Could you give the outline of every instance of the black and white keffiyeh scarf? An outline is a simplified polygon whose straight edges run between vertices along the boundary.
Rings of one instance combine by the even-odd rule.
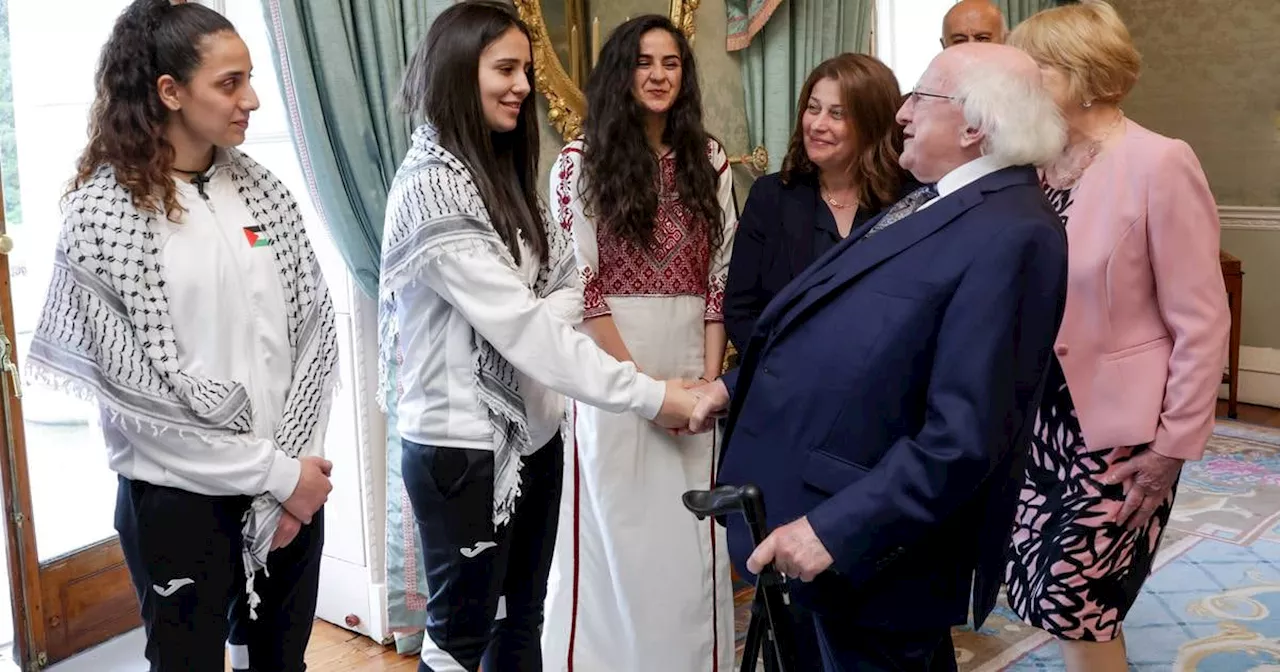
[[[137,210],[128,191],[117,182],[113,169],[104,165],[83,185],[68,196],[48,294],[29,353],[28,366],[35,379],[106,407],[113,421],[148,428],[160,435],[173,432],[175,450],[181,450],[181,438],[189,432],[213,436],[252,432],[251,401],[242,382],[196,377],[180,369],[176,339],[162,277],[158,241],[148,222],[158,215]],[[317,423],[337,384],[338,345],[333,305],[294,199],[276,177],[241,152],[230,149],[226,168],[254,219],[269,231],[286,300],[289,341],[292,350],[293,374],[283,415],[273,438],[278,449],[296,458],[314,438]],[[265,568],[271,542],[284,508],[266,493],[255,498],[243,521],[243,554],[251,616],[260,600],[253,587],[255,572]]]
[[[515,260],[493,225],[470,171],[460,160],[438,144],[438,133],[429,123],[414,131],[410,150],[397,173],[389,193],[383,235],[379,310],[380,352],[379,403],[385,412],[388,375],[400,349],[395,301],[396,292],[416,281],[418,271],[456,243],[470,243],[486,248],[516,270]],[[521,459],[537,450],[529,435],[526,411],[515,368],[474,329],[473,371],[479,402],[489,417],[494,434],[494,485],[493,522],[496,528],[508,522],[520,492]],[[546,228],[549,248],[548,263],[542,266],[531,289],[541,298],[569,285],[578,273],[569,232],[549,222]],[[550,221],[545,211],[539,211],[545,223]]]

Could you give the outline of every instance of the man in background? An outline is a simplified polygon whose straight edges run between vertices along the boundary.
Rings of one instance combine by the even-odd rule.
[[[960,0],[947,13],[944,18],[941,41],[943,49],[967,42],[986,42],[1003,44],[1007,31],[1006,22],[999,8],[990,0]]]

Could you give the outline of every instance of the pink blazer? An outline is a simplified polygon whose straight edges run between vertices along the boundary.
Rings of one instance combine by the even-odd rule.
[[[1125,135],[1117,145],[1099,157],[1077,185],[1068,216],[1069,285],[1065,311],[1055,349],[1075,404],[1086,447],[1090,449],[1151,443],[1153,449],[1166,456],[1190,460],[1200,459],[1212,428],[1231,320],[1219,261],[1220,227],[1216,205],[1198,160],[1186,143],[1159,135],[1126,120]]]

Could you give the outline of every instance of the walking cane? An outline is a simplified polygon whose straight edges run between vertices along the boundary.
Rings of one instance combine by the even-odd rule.
[[[759,655],[763,648],[766,661],[766,669],[781,672],[795,672],[794,661],[795,646],[790,613],[788,613],[789,595],[785,578],[770,563],[762,569],[757,578],[740,672],[755,672]],[[765,508],[762,492],[754,485],[748,484],[743,486],[722,485],[712,490],[693,490],[685,492],[682,497],[683,505],[701,520],[709,516],[720,516],[735,512],[741,512],[749,527],[754,546],[758,546],[766,536]]]

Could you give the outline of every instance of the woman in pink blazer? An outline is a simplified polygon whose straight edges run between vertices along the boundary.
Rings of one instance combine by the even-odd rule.
[[[1043,169],[1044,188],[1067,228],[1069,256],[1067,303],[1039,415],[1013,532],[1007,577],[1009,605],[1025,620],[1059,638],[1068,671],[1126,670],[1121,624],[1147,576],[1170,513],[1182,462],[1200,459],[1212,428],[1230,323],[1219,262],[1219,223],[1213,197],[1194,153],[1184,142],[1160,136],[1126,119],[1118,104],[1135,84],[1141,61],[1116,10],[1101,0],[1087,0],[1036,14],[1013,31],[1008,42],[1027,51],[1036,61],[1069,126],[1069,142],[1060,158]]]

